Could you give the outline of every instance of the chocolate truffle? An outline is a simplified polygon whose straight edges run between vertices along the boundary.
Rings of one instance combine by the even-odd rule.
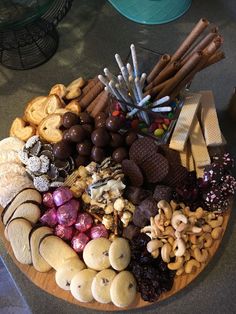
[[[101,162],[105,159],[105,153],[104,149],[103,149],[99,147],[94,146],[92,149],[91,153],[91,157],[93,161],[100,163]]]
[[[85,156],[78,155],[75,159],[75,163],[76,167],[82,166],[86,166],[89,162],[88,158],[89,157]]]
[[[123,146],[124,142],[122,135],[121,135],[118,133],[110,132],[111,139],[110,144],[111,147],[116,148],[122,146]]]
[[[86,156],[90,156],[92,148],[92,146],[93,146],[91,142],[92,141],[86,140],[81,143],[76,144],[76,149],[79,154],[79,155]]]
[[[70,141],[70,134],[69,130],[65,130],[63,133],[63,140],[68,141]]]
[[[88,113],[84,111],[85,112],[81,112],[79,116],[80,122],[82,125],[85,124],[93,124],[93,118],[88,114],[90,113]]]
[[[94,145],[98,147],[104,147],[108,145],[110,140],[110,136],[106,129],[104,128],[98,128],[93,131],[91,135],[91,139]]]
[[[70,134],[69,136],[71,141],[74,142],[78,143],[83,141],[84,140],[86,136],[86,132],[81,125],[76,125],[72,126],[69,130],[69,134]]]
[[[83,124],[82,127],[86,132],[87,133],[87,137],[90,137],[90,135],[93,131],[94,129],[93,125],[89,124]]]
[[[123,147],[120,147],[116,149],[113,152],[112,157],[115,162],[120,163],[125,159],[128,158],[128,153],[127,149]]]
[[[122,125],[121,121],[119,117],[111,116],[109,116],[106,120],[106,128],[110,131],[114,132],[118,131],[121,127]]]
[[[134,131],[128,131],[125,136],[125,141],[128,146],[131,146],[138,137],[136,132]]]
[[[71,145],[68,141],[62,140],[53,145],[53,152],[56,158],[61,159],[65,159],[69,157],[72,151]]]
[[[79,119],[77,115],[75,113],[71,112],[67,112],[63,115],[62,119],[62,123],[64,127],[68,129],[74,125],[78,124],[79,123]]]
[[[106,122],[107,114],[103,112],[100,112],[95,118],[95,128],[105,127],[106,126]]]

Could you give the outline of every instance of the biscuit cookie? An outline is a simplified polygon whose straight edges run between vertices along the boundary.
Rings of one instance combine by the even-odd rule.
[[[116,273],[114,270],[110,269],[105,269],[96,274],[93,280],[91,290],[92,288],[92,294],[95,300],[101,303],[105,304],[111,302],[110,289],[111,284],[113,280],[116,275]]]
[[[83,302],[91,302],[93,299],[93,297],[91,289],[92,282],[97,273],[97,272],[91,269],[86,269],[82,270],[73,277],[71,281],[70,288],[72,294],[78,301]]]
[[[116,270],[120,271],[125,269],[128,265],[130,261],[131,257],[131,253],[129,245],[127,240],[122,238],[116,238],[112,243],[109,250],[109,258],[111,266]]]
[[[65,290],[70,290],[70,286],[72,278],[79,272],[85,268],[86,267],[84,263],[78,258],[80,257],[75,257],[67,260],[60,266],[56,272],[55,277],[56,282],[59,287]]]
[[[127,271],[123,271],[116,275],[111,284],[110,293],[113,304],[119,307],[125,307],[131,305],[134,300],[136,296],[136,281],[134,277],[131,272]]]
[[[83,257],[84,261],[89,268],[100,271],[101,270],[108,268],[110,266],[109,255],[109,250],[111,243],[112,242],[105,238],[99,238],[91,240],[86,246],[83,252]]]

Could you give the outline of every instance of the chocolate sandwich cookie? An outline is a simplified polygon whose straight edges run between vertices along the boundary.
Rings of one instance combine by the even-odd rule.
[[[156,153],[158,148],[154,140],[151,139],[146,137],[142,137],[144,138],[140,138],[133,143],[130,148],[129,153],[130,159],[134,161],[137,165],[140,165],[147,160],[152,157]]]
[[[166,158],[160,154],[158,153],[154,153],[153,155],[148,157],[140,166],[146,178],[147,182],[151,183],[155,183],[160,182],[166,177],[169,171],[169,164]]]
[[[139,187],[143,185],[143,175],[140,168],[139,167],[133,160],[126,159],[122,161],[122,169],[124,174],[128,177],[130,181],[133,186]]]

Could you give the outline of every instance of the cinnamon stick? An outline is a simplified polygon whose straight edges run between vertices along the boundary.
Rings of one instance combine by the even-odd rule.
[[[102,92],[99,94],[98,95],[89,105],[86,109],[87,112],[91,113],[97,104],[99,100],[102,95],[103,92]]]
[[[202,58],[202,52],[195,52],[183,66],[175,75],[165,86],[158,95],[158,99],[163,97],[169,95],[178,84],[195,68]]]
[[[207,61],[207,62],[201,69],[201,70],[207,67],[220,61],[225,58],[225,55],[223,51],[216,51]]]
[[[79,103],[82,108],[86,108],[100,93],[104,88],[104,86],[100,81],[95,84],[97,85],[94,85],[80,101]]]
[[[99,81],[97,76],[95,77],[89,81],[87,85],[82,89],[82,92],[84,95],[87,94],[90,89],[95,86],[98,81]]]
[[[171,78],[159,84],[148,90],[144,93],[144,96],[150,95],[153,98],[157,97],[156,96],[165,86],[171,79]]]
[[[209,21],[207,19],[201,18],[186,38],[182,43],[175,53],[173,55],[171,59],[172,63],[174,61],[180,60],[189,49],[191,46],[196,40],[203,32],[207,27],[209,25]]]
[[[165,54],[161,56],[161,57],[154,67],[150,73],[147,78],[147,83],[149,83],[154,80],[157,75],[162,71],[169,62],[171,58],[169,54]]]
[[[104,91],[103,90],[102,94],[93,110],[92,109],[91,116],[94,118],[107,107],[109,100],[109,96],[108,92]]]

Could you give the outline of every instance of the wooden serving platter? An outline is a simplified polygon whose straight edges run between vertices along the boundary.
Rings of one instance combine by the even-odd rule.
[[[83,307],[104,311],[110,311],[125,310],[144,307],[153,304],[142,300],[138,293],[134,302],[131,306],[124,308],[118,308],[111,304],[102,304],[95,301],[88,303],[82,303],[76,300],[69,291],[65,291],[58,287],[55,281],[55,272],[53,269],[46,273],[41,273],[35,270],[33,266],[20,264],[15,258],[9,242],[5,239],[4,234],[4,227],[1,221],[0,224],[0,235],[7,251],[10,256],[19,269],[37,286],[47,292],[53,295],[66,301],[77,305]],[[219,248],[222,239],[227,226],[230,215],[230,208],[224,215],[224,221],[222,226],[224,230],[222,235],[220,239],[214,241],[212,246],[209,250],[210,255],[208,261],[204,266],[204,264],[198,269],[194,273],[177,276],[175,278],[174,284],[171,290],[165,293],[163,293],[159,299],[159,301],[166,299],[172,296],[184,288],[194,280],[204,269]]]

